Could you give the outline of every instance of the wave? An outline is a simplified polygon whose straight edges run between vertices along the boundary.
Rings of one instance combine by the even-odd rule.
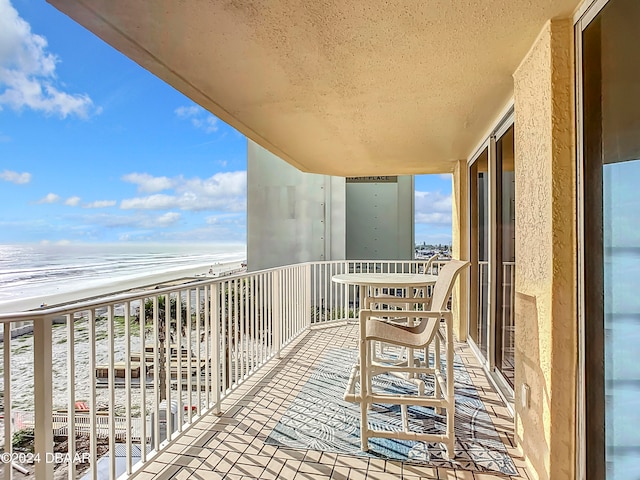
[[[89,285],[94,286],[113,283],[125,279],[129,280],[154,274],[170,272],[188,268],[204,267],[203,273],[213,264],[241,261],[246,258],[246,247],[242,245],[90,245],[0,245],[0,302],[12,301],[27,297],[79,290]]]

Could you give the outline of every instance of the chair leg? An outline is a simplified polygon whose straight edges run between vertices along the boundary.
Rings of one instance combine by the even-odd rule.
[[[455,458],[455,403],[454,380],[454,370],[453,363],[454,359],[453,344],[453,334],[449,323],[447,326],[447,363],[446,367],[447,375],[447,393],[447,434],[448,438],[447,447],[447,454],[450,459]]]
[[[361,424],[360,432],[361,438],[361,448],[364,452],[368,451],[368,407],[368,397],[371,389],[370,370],[371,366],[370,345],[366,338],[366,322],[369,317],[361,318],[360,321],[360,372]]]
[[[448,459],[455,459],[455,438],[454,419],[455,409],[453,404],[450,404],[446,409],[447,421],[446,425],[447,433],[447,441],[445,444],[446,452]]]
[[[443,397],[439,382],[436,375],[440,375],[439,374],[441,368],[440,351],[440,339],[437,332],[436,335],[434,345],[434,368],[438,373],[434,374],[434,397],[439,399]],[[434,410],[436,414],[442,414],[442,408],[439,407],[435,407]]]
[[[447,459],[452,460],[456,459],[455,458],[455,438],[453,437],[446,442],[445,447]]]
[[[367,356],[367,378],[370,379],[371,377],[370,369],[374,360],[376,359],[375,350],[376,352],[376,345],[378,342],[371,341],[366,343],[368,347]],[[372,394],[372,388],[371,383],[367,383],[367,392]],[[371,409],[372,404],[368,402],[367,405],[367,410]]]

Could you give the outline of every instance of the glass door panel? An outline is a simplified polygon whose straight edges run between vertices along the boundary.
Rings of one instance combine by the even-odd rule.
[[[488,150],[486,148],[470,166],[471,234],[471,303],[469,323],[469,334],[482,353],[487,359],[489,328],[489,234],[490,228],[489,205]]]
[[[637,216],[640,209],[640,195],[637,190],[640,179],[640,159],[621,163],[606,164],[603,169],[603,214],[605,228],[603,229],[604,277],[605,381],[605,421],[607,466],[607,478],[617,479],[640,478],[640,411],[637,407],[640,394],[640,362],[637,361],[640,347],[640,241],[640,230],[637,225]]]
[[[586,470],[588,479],[640,479],[640,410],[637,405],[640,394],[640,294],[640,188],[640,49],[640,2],[636,0],[610,0],[583,32],[582,43],[584,188],[584,201],[582,212],[584,219],[584,305]]]
[[[515,178],[514,129],[512,125],[503,136],[496,142],[497,172],[497,183],[498,187],[496,192],[497,214],[497,260],[498,269],[496,283],[499,287],[496,295],[495,356],[495,365],[512,389],[514,385],[515,321],[514,315],[515,275],[516,260],[515,253]]]

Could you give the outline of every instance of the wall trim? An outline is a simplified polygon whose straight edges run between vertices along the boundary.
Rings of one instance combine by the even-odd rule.
[[[610,0],[585,0],[578,8],[575,12],[573,16],[573,20],[574,24],[580,23],[585,26],[593,20],[593,19],[602,9]]]

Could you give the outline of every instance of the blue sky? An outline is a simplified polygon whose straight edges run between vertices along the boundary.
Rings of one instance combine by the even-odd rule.
[[[221,243],[246,241],[246,138],[68,18],[42,0],[0,0],[0,201],[3,209],[0,218],[0,243],[48,242],[52,243],[139,242],[170,243],[198,242]],[[451,238],[451,181],[449,175],[416,176],[416,242],[449,243]]]

